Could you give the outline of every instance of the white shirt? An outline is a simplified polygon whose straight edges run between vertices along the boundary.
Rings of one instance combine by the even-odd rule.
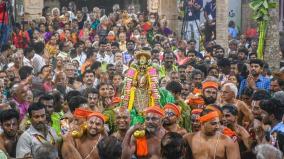
[[[34,54],[34,57],[30,60],[25,57],[23,59],[23,63],[26,67],[27,66],[33,67],[34,71],[34,73],[36,73],[40,72],[42,67],[45,65],[45,61],[44,58],[37,54]]]

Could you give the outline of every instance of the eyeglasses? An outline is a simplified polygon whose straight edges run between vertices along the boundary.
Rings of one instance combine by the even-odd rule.
[[[171,112],[165,112],[165,114],[168,118],[169,117],[175,116],[175,113]]]

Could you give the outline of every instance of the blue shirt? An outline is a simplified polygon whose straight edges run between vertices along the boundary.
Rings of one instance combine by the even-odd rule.
[[[205,5],[204,11],[209,15],[207,16],[211,15],[213,19],[216,19],[216,2],[211,2],[213,1],[209,2]]]
[[[238,34],[238,30],[236,28],[232,28],[230,27],[229,26],[228,31],[230,35],[233,39],[236,39]]]
[[[200,20],[200,10],[196,10],[196,9],[192,7],[192,8],[189,7],[188,2],[189,1],[185,1],[184,4],[186,9],[185,12],[186,15],[185,16],[186,19],[184,20],[191,21],[196,20]],[[196,0],[196,2],[194,3],[196,3],[202,7],[203,7],[203,0]]]
[[[265,89],[268,93],[270,89],[270,79],[262,76],[261,74],[258,79],[256,81],[256,87],[259,89]],[[246,79],[242,80],[242,81],[240,85],[239,96],[242,95],[242,94],[244,90],[247,86],[247,79]]]
[[[128,65],[130,61],[134,58],[132,54],[128,53],[128,51],[127,51],[123,53],[123,63],[126,65]]]

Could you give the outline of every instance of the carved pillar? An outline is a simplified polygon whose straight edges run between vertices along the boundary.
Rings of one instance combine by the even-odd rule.
[[[216,8],[217,6],[216,15],[216,42],[220,45],[227,51],[225,51],[227,54],[228,46],[228,21],[229,5],[228,0],[216,0]]]

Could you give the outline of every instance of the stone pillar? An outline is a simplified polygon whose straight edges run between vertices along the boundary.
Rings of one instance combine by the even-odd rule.
[[[180,34],[180,30],[178,26],[178,18],[177,1],[175,0],[159,0],[159,3],[158,12],[160,16],[165,16],[167,20],[168,24],[169,29],[170,28],[179,35]]]
[[[228,47],[228,23],[229,5],[228,0],[216,0],[216,8],[217,6],[216,15],[216,40],[217,44],[221,45],[224,48],[226,53],[227,53]]]
[[[271,18],[268,25],[265,43],[264,55],[264,59],[269,65],[272,70],[279,69],[280,63],[282,56],[280,52],[279,41],[280,38],[279,33],[279,7],[276,7],[276,8],[270,11],[270,14]],[[276,2],[279,4],[277,0]]]

